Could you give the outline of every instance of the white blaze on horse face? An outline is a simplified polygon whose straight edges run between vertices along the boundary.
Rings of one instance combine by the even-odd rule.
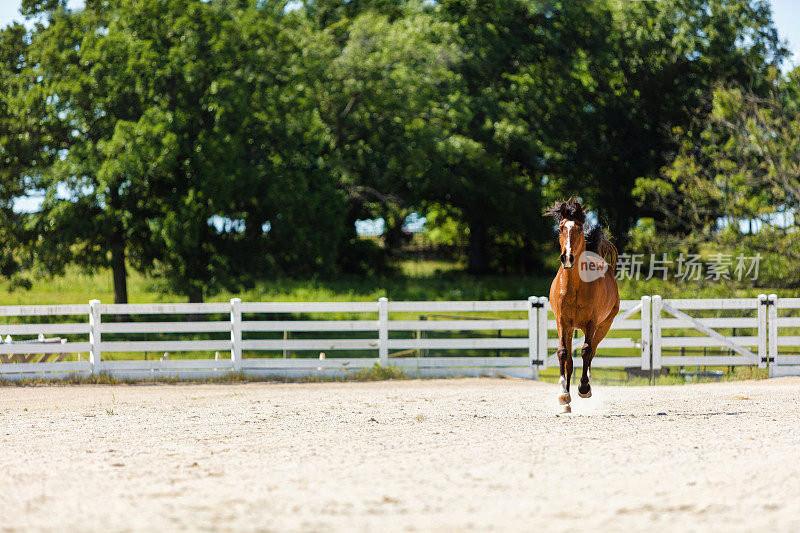
[[[576,223],[573,221],[567,221],[564,225],[566,232],[566,249],[565,253],[567,261],[566,265],[571,265],[570,256],[572,255],[571,244],[571,240],[570,233]]]

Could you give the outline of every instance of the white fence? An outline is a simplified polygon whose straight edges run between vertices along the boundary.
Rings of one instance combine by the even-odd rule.
[[[768,349],[770,365],[769,370],[770,377],[778,377],[792,375],[800,375],[800,323],[800,298],[779,298],[773,294],[769,296],[767,305],[769,310],[768,321]]]
[[[654,370],[666,366],[687,366],[691,365],[714,366],[757,365],[761,368],[767,368],[767,298],[763,294],[756,298],[726,299],[662,299],[658,296],[653,297],[653,336],[652,361]],[[691,348],[704,348],[704,355],[663,355],[664,348],[682,349]],[[703,317],[689,314],[696,311],[727,314],[723,317]],[[732,329],[731,334],[721,334],[717,329]],[[667,335],[671,330],[678,330],[677,335]]]
[[[77,374],[107,373],[121,378],[176,377],[206,377],[236,372],[265,376],[341,376],[374,366],[397,367],[412,375],[482,375],[496,373],[537,378],[539,370],[557,365],[555,320],[546,297],[533,297],[517,301],[389,301],[383,297],[376,302],[242,302],[191,304],[104,304],[94,299],[87,305],[19,306],[0,307],[0,315],[23,323],[0,324],[0,334],[7,342],[0,344],[0,380],[30,377],[60,377]],[[800,348],[800,299],[779,299],[774,295],[732,299],[663,299],[659,296],[623,301],[610,333],[601,343],[592,366],[657,370],[663,367],[756,365],[764,369],[770,362],[770,375],[783,375],[800,370],[800,356],[785,353],[788,347]],[[583,339],[573,339],[573,355],[578,355]],[[575,366],[580,366],[583,360],[575,356]]]

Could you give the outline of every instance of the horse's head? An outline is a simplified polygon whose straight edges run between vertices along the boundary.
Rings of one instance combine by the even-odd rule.
[[[545,215],[554,217],[558,223],[560,251],[560,261],[565,269],[570,269],[574,266],[576,258],[583,254],[586,248],[583,226],[585,221],[585,212],[582,205],[575,198],[571,198],[565,202],[558,202],[545,210]]]

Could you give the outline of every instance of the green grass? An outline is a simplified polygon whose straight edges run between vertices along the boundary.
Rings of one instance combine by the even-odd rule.
[[[439,300],[522,299],[532,295],[545,294],[549,286],[549,280],[541,277],[470,276],[456,269],[452,263],[432,261],[418,263],[404,263],[401,270],[407,273],[389,277],[343,276],[328,280],[320,279],[305,280],[287,279],[266,280],[249,289],[235,293],[224,291],[207,297],[206,301],[226,301],[233,297],[239,297],[246,301],[374,301],[383,296],[398,300]],[[99,299],[105,303],[112,303],[114,298],[111,273],[106,270],[87,272],[71,267],[64,276],[35,279],[30,290],[13,287],[7,282],[0,283],[0,305],[85,303],[94,298]],[[134,272],[128,279],[128,295],[130,303],[171,302],[187,301],[184,296],[163,290],[159,283]]]
[[[91,272],[87,272],[72,266],[63,276],[59,276],[43,278],[34,278],[31,290],[15,287],[7,282],[0,284],[0,305],[47,304],[81,304],[86,303],[91,299],[96,298],[108,303],[113,303],[113,285],[110,271],[102,270]],[[132,302],[140,302],[167,301],[173,298],[167,298],[163,300],[154,288],[152,283],[139,274],[134,272],[129,276],[129,295]]]
[[[474,276],[464,273],[462,263],[440,260],[403,261],[399,266],[400,274],[386,277],[342,276],[332,279],[313,279],[309,280],[281,279],[264,280],[252,288],[234,293],[224,291],[207,297],[207,301],[226,301],[233,297],[239,297],[246,301],[374,301],[383,296],[396,300],[478,300],[525,299],[529,296],[547,296],[556,267],[532,276]],[[0,305],[85,303],[94,298],[107,303],[113,303],[113,285],[110,271],[102,269],[90,272],[72,266],[61,276],[34,279],[31,290],[22,289],[5,282],[0,283]],[[720,283],[664,281],[660,280],[638,281],[625,280],[619,284],[621,299],[637,299],[644,295],[659,294],[666,298],[752,297],[762,293],[775,292],[784,297],[800,295],[800,289],[780,289],[733,282]],[[131,270],[128,281],[128,293],[130,303],[171,302],[187,301],[184,296],[165,291],[160,283]]]

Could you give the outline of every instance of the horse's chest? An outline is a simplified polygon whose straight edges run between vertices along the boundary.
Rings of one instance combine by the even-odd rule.
[[[560,314],[577,328],[585,325],[590,322],[596,313],[593,299],[589,297],[578,295],[576,291],[565,291],[560,294]]]

